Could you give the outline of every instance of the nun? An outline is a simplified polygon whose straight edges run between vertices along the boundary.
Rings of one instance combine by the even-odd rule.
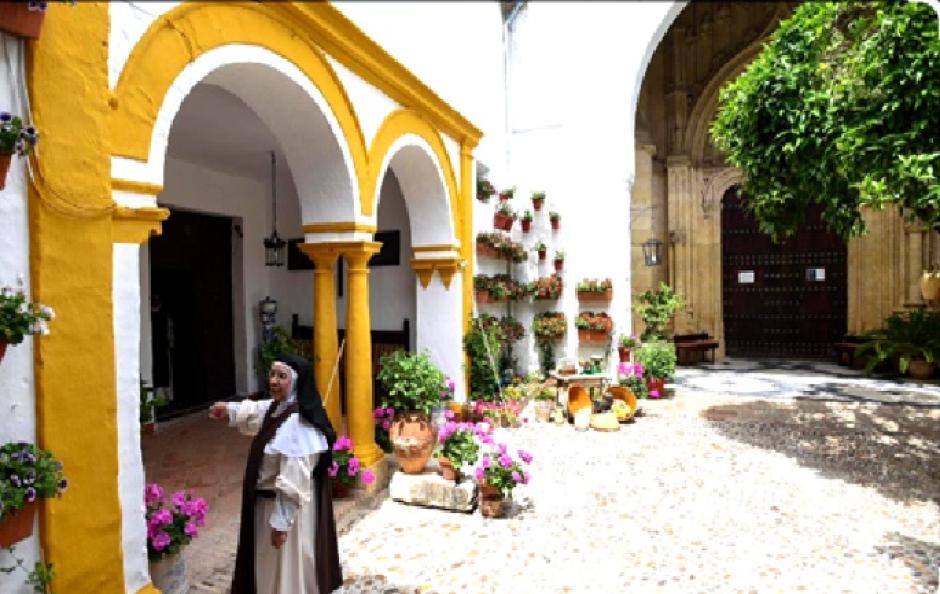
[[[234,402],[217,402],[210,407],[210,418],[226,419],[243,433],[254,436],[249,452],[243,484],[240,531],[231,594],[329,594],[341,585],[342,578],[339,560],[330,482],[326,472],[331,462],[331,450],[336,437],[315,386],[310,364],[301,358],[287,354],[276,357],[269,374],[269,399]]]

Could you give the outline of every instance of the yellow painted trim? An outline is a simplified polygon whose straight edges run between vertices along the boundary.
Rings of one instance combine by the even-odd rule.
[[[126,207],[117,206],[112,215],[113,222],[112,241],[116,243],[142,243],[152,236],[160,235],[162,231],[161,223],[169,217],[170,211],[164,208],[140,208],[134,209]]]
[[[426,289],[428,287],[434,272],[438,273],[445,287],[449,289],[454,275],[464,265],[464,261],[458,257],[448,257],[444,258],[429,258],[423,259],[415,258],[411,260],[411,264],[421,283],[422,287]]]
[[[413,246],[412,250],[416,253],[459,250],[459,244],[436,244],[432,245]]]
[[[305,224],[302,228],[304,233],[323,233],[346,232],[357,232],[374,233],[377,229],[376,225],[354,222],[341,222],[319,223]]]
[[[386,171],[379,171],[391,146],[401,137],[408,134],[414,134],[423,139],[433,151],[443,171],[446,191],[448,195],[451,211],[452,222],[455,233],[460,226],[462,198],[458,192],[453,169],[448,154],[440,137],[436,130],[416,112],[404,108],[391,113],[383,122],[378,131],[369,150],[369,162],[373,169],[369,178],[369,185],[363,188],[361,195],[363,216],[373,216],[379,199],[378,192]]]
[[[313,32],[313,36],[323,48],[345,66],[403,106],[414,109],[424,114],[433,125],[459,142],[466,142],[476,147],[483,133],[456,110],[445,102],[419,79],[364,33],[331,4],[326,2],[292,3],[309,17],[303,26]]]
[[[461,255],[465,263],[462,280],[464,325],[465,333],[470,331],[472,322],[473,308],[473,291],[474,260],[475,254],[473,250],[473,205],[475,185],[473,178],[473,165],[472,146],[467,143],[462,143],[460,153],[460,182],[463,199],[462,205],[463,209],[462,226],[458,231],[461,244]],[[469,364],[464,367],[469,370]]]
[[[160,590],[155,587],[152,583],[149,583],[143,587],[136,592],[136,594],[162,594]]]
[[[33,298],[54,308],[57,314],[49,335],[34,340],[37,443],[61,460],[70,485],[63,497],[45,500],[41,507],[40,538],[44,560],[55,564],[54,591],[74,593],[125,594],[122,537],[122,508],[118,490],[119,459],[116,379],[112,291],[113,267],[110,135],[108,128],[108,83],[109,3],[83,1],[73,6],[50,2],[40,38],[27,43],[27,83],[34,125],[43,133],[40,162],[42,177],[29,190],[30,273]]]
[[[145,195],[158,196],[163,190],[163,186],[159,185],[118,178],[112,178],[112,189],[116,191],[122,191]]]
[[[315,26],[309,10],[289,3],[267,2],[202,3],[182,3],[156,19],[143,35],[132,51],[117,83],[111,104],[114,109],[110,126],[113,142],[113,154],[143,161],[148,161],[153,127],[167,91],[185,67],[210,50],[229,44],[239,43],[265,48],[291,62],[311,80],[323,95],[338,123],[352,160],[359,187],[364,187],[368,174],[365,141],[351,103],[335,73],[317,45],[319,26]],[[322,14],[323,8],[312,11]]]

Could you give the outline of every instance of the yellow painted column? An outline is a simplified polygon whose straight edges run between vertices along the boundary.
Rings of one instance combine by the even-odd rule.
[[[340,435],[343,431],[341,407],[339,392],[340,375],[343,370],[338,369],[336,360],[338,352],[336,305],[335,267],[339,254],[338,250],[329,244],[305,244],[298,246],[302,251],[314,264],[314,298],[313,311],[314,325],[313,350],[314,366],[317,388],[324,401],[325,408],[335,431]],[[337,377],[332,377],[335,369]]]
[[[368,260],[382,247],[380,242],[362,241],[358,242],[343,242],[341,250],[347,264],[346,377],[348,430],[354,444],[354,452],[364,466],[371,466],[385,456],[374,440],[372,361]]]
[[[57,314],[49,336],[36,338],[35,369],[38,442],[63,462],[69,488],[60,499],[43,500],[40,531],[44,560],[55,564],[54,592],[124,593],[121,505],[118,492],[117,392],[112,309],[112,240],[113,236],[108,89],[108,3],[84,2],[72,6],[50,2],[39,40],[28,42],[28,81],[33,121],[42,136],[39,158],[32,158],[33,174],[29,192],[29,222],[31,275],[34,299],[53,307]]]

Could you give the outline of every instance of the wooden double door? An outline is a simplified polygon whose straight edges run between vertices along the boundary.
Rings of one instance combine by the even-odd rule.
[[[759,230],[757,222],[745,207],[745,197],[738,186],[732,186],[722,197],[721,229],[723,315],[727,356],[740,357],[774,357],[804,359],[821,359],[830,357],[832,343],[841,340],[847,329],[847,250],[845,241],[828,230],[823,224],[818,207],[808,211],[804,223],[794,236],[781,243],[774,243],[769,236]]]

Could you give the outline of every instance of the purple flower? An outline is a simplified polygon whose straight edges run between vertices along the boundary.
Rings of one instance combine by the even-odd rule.
[[[350,476],[355,476],[360,468],[360,460],[355,457],[351,457],[348,462],[348,472]]]
[[[12,114],[8,112],[0,112],[0,122],[10,122],[12,119]]]
[[[375,409],[374,408],[373,414],[374,420],[378,420],[382,418],[383,417],[385,412],[383,407],[379,407]]]
[[[25,491],[25,495],[28,502],[32,502],[35,500],[36,496],[36,492],[34,488],[32,487],[28,487]]]
[[[163,532],[157,532],[152,538],[151,540],[153,548],[157,551],[161,551],[169,545],[171,541],[170,537],[167,533]]]
[[[491,465],[491,460],[489,455],[483,455],[481,459],[481,464],[482,468],[487,468]]]
[[[158,485],[153,483],[147,485],[145,489],[145,501],[148,506],[158,501],[162,500],[164,493],[163,489]]]
[[[337,476],[339,469],[338,463],[335,461],[333,461],[328,469],[328,472],[329,476],[333,477]]]
[[[198,535],[198,529],[196,525],[192,523],[187,523],[184,527],[184,532],[187,536],[194,537]]]
[[[386,419],[382,421],[382,426],[386,431],[390,429],[391,423],[392,422],[387,419]]]
[[[60,491],[64,491],[67,487],[69,482],[65,479],[63,479],[59,481],[58,487]]]
[[[531,463],[533,458],[532,455],[524,450],[520,449],[518,452],[519,457],[527,464]]]
[[[13,486],[19,488],[22,484],[22,483],[20,479],[17,475],[11,475],[10,477],[10,481]]]
[[[445,419],[452,422],[455,416],[452,410],[448,409],[444,411],[444,415]]]
[[[166,509],[160,509],[153,515],[152,519],[156,525],[167,525],[171,524],[173,520],[172,515],[170,511]]]
[[[455,383],[453,379],[448,379],[447,382],[447,388],[450,392],[454,392],[456,387]]]
[[[348,450],[352,448],[352,440],[347,436],[340,436],[336,441],[334,445],[334,451],[344,451]]]
[[[385,410],[386,416],[389,418],[393,418],[395,413],[395,409],[392,407],[387,407]]]
[[[500,444],[497,446],[500,453],[501,454],[506,454],[508,449],[506,444]]]
[[[517,483],[521,483],[523,478],[518,471],[513,471],[511,474],[513,480]]]
[[[483,467],[476,467],[475,472],[475,478],[479,481],[480,481],[484,480],[485,476],[485,472]]]
[[[652,389],[649,394],[650,398],[657,399],[660,397],[660,391],[656,389]]]

